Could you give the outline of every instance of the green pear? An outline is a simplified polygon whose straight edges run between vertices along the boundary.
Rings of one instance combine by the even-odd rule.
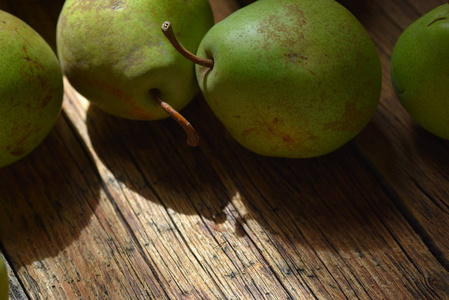
[[[236,140],[247,148],[261,155],[296,158],[303,158],[323,155],[337,149],[358,134],[371,119],[379,102],[381,87],[381,70],[379,57],[375,46],[364,28],[348,10],[333,0],[259,0],[237,11],[212,27],[202,40],[197,53],[198,58],[209,59],[213,64],[196,65],[197,78],[204,97],[214,113]]]
[[[449,139],[449,60],[448,56],[449,50],[449,4],[444,4],[430,11],[411,24],[401,35],[396,43],[392,54],[391,65],[392,82],[396,93],[403,106],[415,121],[428,131],[444,139]]]
[[[9,283],[8,279],[7,272],[6,268],[2,259],[0,255],[0,300],[8,300],[9,296]]]
[[[0,154],[0,167],[8,165],[24,157],[42,142],[53,126],[60,112],[63,96],[63,84],[61,70],[55,53],[42,37],[28,25],[16,17],[0,10]]]
[[[180,110],[190,102],[199,91],[193,63],[187,61],[173,48],[160,31],[160,24],[167,18],[174,19],[179,26],[177,34],[185,45],[192,49],[196,49],[204,35],[213,24],[212,12],[208,0],[167,0],[103,1],[66,0],[59,18],[57,28],[57,48],[63,71],[74,88],[99,108],[115,116],[137,120],[157,120],[169,116],[161,107],[161,99],[175,110]]]

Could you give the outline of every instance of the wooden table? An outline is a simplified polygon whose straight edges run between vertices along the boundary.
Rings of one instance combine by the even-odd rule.
[[[199,149],[187,147],[183,131],[171,119],[155,122],[127,121],[107,115],[90,106],[88,101],[67,87],[62,113],[53,130],[43,144],[24,160],[0,170],[0,194],[1,248],[12,271],[12,299],[319,299],[449,299],[449,142],[436,138],[416,125],[397,101],[390,82],[390,55],[395,42],[403,29],[419,16],[446,1],[442,0],[346,0],[342,2],[361,20],[377,45],[383,65],[383,90],[381,102],[374,118],[367,128],[351,142],[333,153],[319,158],[300,160],[269,158],[250,153],[232,140],[199,96],[182,112],[195,126],[202,139]],[[63,0],[2,0],[0,7],[23,19],[40,32],[54,48],[55,42],[54,29]],[[217,21],[238,8],[238,2],[214,0]]]

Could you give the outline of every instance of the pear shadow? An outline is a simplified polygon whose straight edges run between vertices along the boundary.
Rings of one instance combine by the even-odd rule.
[[[267,174],[262,178],[251,178],[250,181],[256,182],[258,194],[252,193],[244,186],[239,186],[239,193],[248,201],[247,210],[259,213],[258,222],[271,233],[272,238],[281,236],[281,244],[294,246],[300,244],[310,244],[316,250],[336,251],[354,249],[365,251],[383,249],[385,245],[379,242],[367,243],[367,237],[372,236],[378,229],[380,224],[388,223],[386,216],[398,214],[388,196],[383,192],[381,187],[362,165],[357,155],[348,144],[336,152],[325,157],[303,160],[264,159],[260,158],[255,159],[255,164],[263,168],[259,173]],[[315,239],[322,239],[321,243],[315,243]],[[263,205],[256,199],[263,199]],[[279,178],[275,182],[271,178]]]
[[[358,151],[364,158],[365,162],[370,165],[376,165],[371,168],[379,168],[383,170],[382,172],[392,177],[397,176],[397,172],[396,171],[399,165],[403,155],[396,147],[387,134],[383,131],[387,130],[384,118],[379,110],[378,110],[371,121],[362,132],[362,133],[355,138],[354,141]],[[406,139],[408,137],[399,137],[402,139]],[[377,173],[379,171],[372,171]],[[363,154],[364,152],[368,153]]]
[[[250,230],[259,231],[248,224],[255,222],[268,233],[269,239],[278,240],[277,247],[293,249],[298,245],[311,245],[318,250],[334,251],[353,249],[359,250],[382,249],[386,247],[385,243],[379,240],[378,228],[390,225],[390,220],[397,221],[400,214],[389,197],[365,163],[353,142],[348,143],[332,153],[320,157],[305,159],[292,159],[265,157],[255,154],[244,148],[231,138],[222,124],[217,121],[204,101],[199,101],[197,109],[193,113],[192,119],[197,121],[197,128],[204,128],[202,150],[224,179],[232,179],[234,189],[230,191],[232,205],[241,209],[234,209],[231,218],[227,209],[228,220],[234,222],[236,236],[245,237]],[[385,152],[392,147],[386,142],[377,147],[386,147]],[[362,131],[357,138],[370,133]],[[390,156],[393,166],[395,157]],[[366,240],[371,236],[371,242]],[[376,130],[375,127],[367,130]]]
[[[412,131],[412,142],[416,148],[417,154],[419,158],[425,161],[425,165],[433,168],[436,173],[440,173],[444,178],[449,178],[449,140],[446,140],[435,135],[426,130],[414,121],[411,120],[410,126]]]
[[[198,147],[194,148],[190,147],[186,144],[186,137],[184,132],[175,121],[170,118],[156,121],[139,121],[122,119],[105,113],[94,106],[90,105],[87,112],[87,129],[94,150],[99,158],[115,177],[129,189],[137,193],[147,200],[162,206],[167,210],[172,210],[179,214],[190,215],[197,215],[217,223],[221,223],[225,221],[222,211],[229,201],[230,196],[215,188],[220,185],[219,179]],[[189,121],[192,109],[196,106],[193,102],[181,111]],[[197,130],[200,136],[202,132]],[[194,121],[192,126],[196,127]]]
[[[13,265],[15,270],[46,258],[57,257],[79,237],[81,232],[89,223],[94,210],[98,204],[100,184],[92,162],[84,151],[85,145],[80,144],[81,138],[72,130],[64,117],[60,115],[53,129],[44,141],[36,149],[23,159],[6,167],[0,169],[0,203],[2,208],[0,212],[0,234],[2,246]]]
[[[355,0],[337,0],[337,3],[338,2],[347,9],[363,23],[368,23],[372,21],[372,20],[375,16],[376,15],[372,13],[373,7],[373,1]]]

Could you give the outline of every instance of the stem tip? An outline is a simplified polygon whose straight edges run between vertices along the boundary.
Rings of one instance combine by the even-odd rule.
[[[199,137],[196,131],[192,125],[178,112],[174,109],[167,103],[162,100],[160,94],[159,90],[155,89],[151,89],[150,93],[153,99],[159,104],[162,109],[168,113],[170,117],[174,119],[184,130],[187,136],[187,144],[192,147],[195,147],[199,145]]]
[[[161,29],[165,32],[171,27],[171,23],[168,21],[166,21],[162,24]]]

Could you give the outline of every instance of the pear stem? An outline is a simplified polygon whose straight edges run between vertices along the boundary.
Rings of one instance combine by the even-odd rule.
[[[183,46],[180,44],[175,35],[170,22],[169,21],[165,21],[162,25],[161,30],[162,28],[162,31],[166,37],[170,42],[175,49],[182,55],[188,59],[196,64],[207,67],[212,69],[214,66],[214,61],[211,59],[201,58],[190,52]]]
[[[199,142],[199,137],[193,126],[179,113],[168,104],[161,99],[160,92],[156,89],[152,89],[150,92],[153,98],[158,102],[162,109],[168,113],[170,117],[174,119],[184,130],[187,136],[187,144],[192,147],[198,146]]]

